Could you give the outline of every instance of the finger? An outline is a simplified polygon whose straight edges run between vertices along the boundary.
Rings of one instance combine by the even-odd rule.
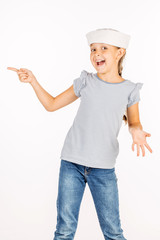
[[[134,151],[134,147],[135,143],[132,143],[132,151]]]
[[[21,77],[28,77],[28,74],[24,73],[19,73],[17,74]]]
[[[28,75],[28,73],[20,71],[16,73],[19,74],[17,75],[24,74]]]
[[[135,144],[137,145],[137,156],[141,155],[140,154],[140,148],[139,144]]]
[[[152,134],[147,134],[148,137],[152,136],[150,135]]]
[[[21,68],[19,69],[23,72],[29,73],[30,70],[29,70],[25,68]]]
[[[20,78],[24,78],[22,79],[27,78],[27,76],[23,76]]]
[[[11,67],[7,67],[8,70],[11,70],[16,72],[20,71],[18,69]]]
[[[145,135],[146,137],[150,137],[152,135],[150,133],[146,133]]]
[[[140,146],[142,150],[142,155],[144,158],[145,154],[145,149],[143,145],[140,145]]]
[[[153,152],[149,145],[146,143],[144,143],[144,144],[148,150],[152,153]]]
[[[23,77],[22,80],[23,81],[27,80],[27,78],[25,77]]]
[[[26,80],[28,79],[26,77],[22,77],[20,78],[19,76],[19,79],[22,83],[25,79]]]

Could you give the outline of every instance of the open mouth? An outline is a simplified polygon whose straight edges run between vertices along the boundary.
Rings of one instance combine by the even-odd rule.
[[[100,66],[104,64],[105,62],[105,60],[103,60],[96,62],[97,66],[101,65]]]

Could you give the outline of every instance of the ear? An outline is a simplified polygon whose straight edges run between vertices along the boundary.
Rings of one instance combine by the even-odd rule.
[[[125,54],[126,50],[127,49],[121,48],[118,49],[118,51],[117,56],[118,62],[120,58]]]
[[[119,49],[118,49],[120,57],[121,56],[123,56],[125,54],[126,50],[127,49],[121,48]]]

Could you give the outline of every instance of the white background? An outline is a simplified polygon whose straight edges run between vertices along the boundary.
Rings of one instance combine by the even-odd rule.
[[[54,97],[71,86],[75,78],[79,77],[82,70],[86,70],[90,72],[95,72],[89,57],[90,53],[85,34],[90,31],[99,28],[110,27],[131,35],[131,39],[124,62],[123,77],[135,82],[143,82],[144,84],[140,92],[141,100],[139,104],[140,118],[143,129],[152,135],[146,139],[153,151],[151,154],[145,146],[145,157],[142,157],[142,151],[137,158],[136,145],[134,153],[131,149],[132,138],[128,130],[128,126],[122,125],[119,135],[120,152],[116,164],[116,172],[118,180],[121,222],[126,240],[160,240],[160,223],[159,219],[160,213],[160,162],[159,134],[160,130],[160,116],[159,112],[160,96],[159,58],[160,52],[160,30],[159,26],[160,18],[160,4],[158,0],[128,1],[129,0],[113,1],[100,0],[96,1],[78,1],[28,0],[22,1],[1,0],[0,5],[0,147],[0,239],[7,240],[52,240],[56,224],[56,202],[58,190],[58,178],[60,163],[60,153],[64,140],[78,109],[80,99],[65,107],[53,112],[47,112],[39,101],[33,89],[30,84],[20,82],[16,73],[7,69],[6,67],[27,68],[32,71],[41,85]],[[75,240],[85,240],[89,239],[96,240],[104,239],[88,185],[87,184],[81,205],[77,230],[75,236]]]

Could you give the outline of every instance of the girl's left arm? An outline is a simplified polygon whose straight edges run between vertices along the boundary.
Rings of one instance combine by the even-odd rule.
[[[128,124],[129,132],[131,133],[133,141],[132,145],[132,149],[134,152],[134,146],[136,143],[137,147],[137,156],[139,156],[140,152],[140,146],[142,151],[142,156],[145,156],[145,150],[144,145],[151,153],[153,152],[149,145],[147,144],[146,137],[150,137],[151,135],[151,134],[144,131],[139,118],[139,109],[138,104],[139,104],[138,102],[127,108],[127,114]]]

